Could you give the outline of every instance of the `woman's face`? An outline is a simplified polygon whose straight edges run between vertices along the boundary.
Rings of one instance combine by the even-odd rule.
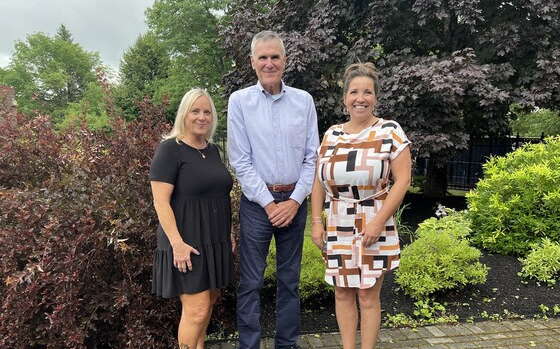
[[[206,136],[208,133],[212,124],[212,114],[211,105],[209,99],[205,96],[200,96],[195,100],[187,114],[185,118],[185,127],[186,133],[195,136]]]
[[[344,103],[349,113],[351,118],[359,119],[361,120],[369,118],[373,115],[373,109],[377,102],[375,94],[373,78],[365,77],[355,77],[350,81],[346,95],[344,97]]]

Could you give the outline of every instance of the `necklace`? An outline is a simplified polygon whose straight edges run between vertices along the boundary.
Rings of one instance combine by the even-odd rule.
[[[206,157],[206,155],[199,149],[195,148],[201,156],[204,160]]]
[[[203,158],[201,159],[206,159],[206,155],[200,150],[202,150],[206,149],[208,147],[208,143],[206,142],[205,141],[205,145],[202,149],[201,147],[200,149],[190,144],[184,140],[181,140],[183,143],[191,148],[195,149],[200,155]]]

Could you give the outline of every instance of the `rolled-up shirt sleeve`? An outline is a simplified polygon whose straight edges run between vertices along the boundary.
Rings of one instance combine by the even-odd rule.
[[[241,108],[239,104],[239,96],[235,93],[230,96],[228,104],[227,135],[227,141],[229,161],[233,168],[244,193],[248,200],[258,203],[263,208],[274,200],[265,183],[256,171],[253,165],[251,155],[251,145],[248,138]]]
[[[315,174],[316,161],[317,155],[316,151],[319,146],[319,141],[317,123],[317,115],[313,99],[310,94],[308,95],[309,103],[308,102],[306,129],[306,136],[305,153],[300,176],[296,184],[296,186],[290,197],[292,199],[296,200],[300,205],[311,191]]]

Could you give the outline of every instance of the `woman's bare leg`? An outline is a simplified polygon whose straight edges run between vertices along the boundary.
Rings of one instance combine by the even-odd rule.
[[[194,294],[183,294],[179,295],[182,306],[182,312],[178,330],[178,341],[180,349],[195,349],[203,330],[207,324],[207,322],[211,313],[211,294],[209,290]]]
[[[357,288],[335,287],[335,303],[336,317],[341,335],[343,347],[345,349],[355,349],[356,345],[356,338],[358,318],[358,314],[356,300]]]
[[[383,280],[383,276],[381,276],[373,287],[366,289],[360,289],[358,292],[358,296],[360,308],[360,319],[361,341],[361,348],[366,349],[374,349],[376,343],[380,327],[381,317],[380,292]]]
[[[210,290],[210,310],[208,315],[207,320],[198,339],[197,346],[196,344],[196,349],[204,349],[205,347],[205,339],[207,331],[207,328],[210,321],[213,307],[219,297],[220,293],[221,292],[217,289],[214,289]]]

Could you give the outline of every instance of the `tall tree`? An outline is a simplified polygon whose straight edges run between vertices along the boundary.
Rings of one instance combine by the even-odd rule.
[[[148,26],[167,46],[174,59],[190,71],[189,77],[199,86],[214,90],[220,83],[221,76],[229,66],[223,50],[219,44],[218,35],[218,25],[223,18],[223,14],[229,0],[196,0],[192,1],[172,0],[161,0],[156,2],[146,12]]]
[[[56,117],[61,116],[68,103],[79,101],[86,89],[88,84],[96,80],[95,69],[102,67],[98,54],[84,50],[80,45],[71,41],[71,37],[65,28],[61,27],[58,32],[63,36],[51,37],[42,33],[29,34],[25,41],[17,41],[13,55],[7,71],[4,75],[2,83],[14,86],[19,109],[24,112],[38,111],[51,114]]]
[[[368,34],[368,40],[381,44],[387,52],[394,52],[408,47],[418,56],[438,55],[443,56],[467,48],[472,48],[481,64],[492,64],[498,68],[497,75],[507,75],[501,86],[511,94],[512,99],[523,104],[544,106],[554,104],[558,107],[560,103],[559,97],[560,53],[560,3],[555,0],[516,0],[505,2],[490,0],[445,0],[423,1],[399,0],[401,1],[370,1],[371,15],[367,24],[372,29]],[[548,93],[544,92],[546,85]],[[553,80],[557,82],[550,85]]]
[[[554,61],[559,47],[560,25],[559,4],[553,0],[516,0],[506,4],[489,0],[397,0],[371,1],[349,0],[289,1],[239,0],[233,2],[229,13],[231,20],[222,29],[224,48],[235,59],[235,66],[224,78],[226,94],[255,80],[247,57],[251,35],[261,30],[271,29],[281,32],[285,40],[288,57],[285,80],[294,86],[306,89],[314,96],[319,114],[320,129],[325,130],[328,125],[345,120],[341,108],[341,76],[346,64],[358,61],[374,61],[381,70],[380,116],[398,120],[412,137],[417,155],[430,156],[436,180],[427,182],[440,185],[431,189],[433,195],[445,194],[444,180],[445,169],[440,166],[457,151],[465,148],[470,137],[508,133],[507,110],[512,101],[528,105],[558,105],[559,63]],[[542,81],[547,82],[553,91],[545,89]]]
[[[122,109],[128,118],[135,118],[139,113],[138,102],[142,100],[146,96],[152,99],[159,87],[165,85],[163,82],[168,78],[171,65],[171,61],[168,50],[164,45],[151,31],[139,36],[134,45],[125,52],[121,60],[120,71],[120,84],[116,89],[115,93],[117,103]]]
[[[73,42],[72,34],[70,32],[66,27],[64,24],[61,24],[58,29],[57,32],[56,37],[59,39],[69,42]]]
[[[170,67],[168,77],[160,83],[155,95],[156,100],[160,100],[166,95],[169,99],[169,115],[174,113],[184,93],[194,87],[206,88],[213,97],[219,112],[224,109],[225,103],[221,97],[222,93],[221,77],[231,68],[231,61],[226,55],[221,45],[218,30],[218,25],[228,20],[225,13],[231,0],[194,0],[190,1],[174,0],[161,0],[155,2],[151,8],[146,11],[147,22],[150,29],[165,46],[171,57]],[[221,122],[217,134],[219,136],[225,133],[225,122]]]

